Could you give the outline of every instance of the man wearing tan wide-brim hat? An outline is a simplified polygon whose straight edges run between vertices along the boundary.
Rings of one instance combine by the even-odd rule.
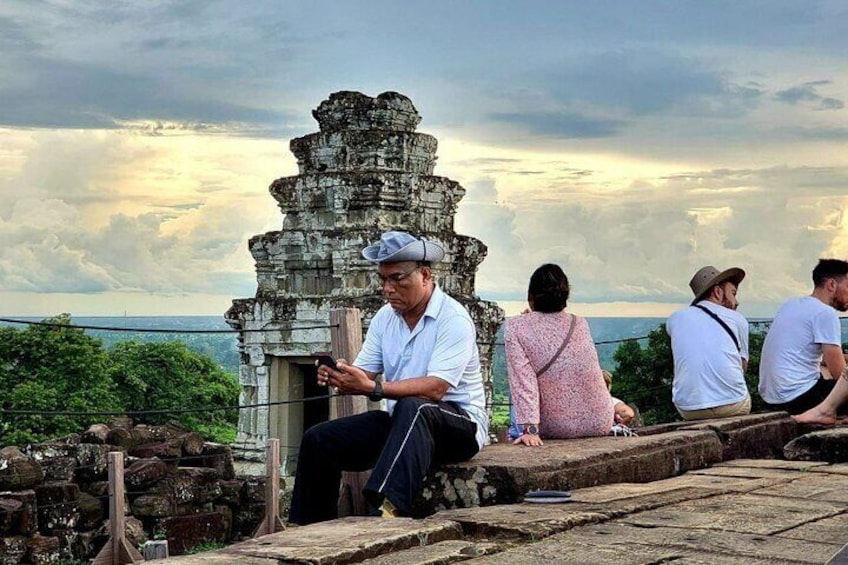
[[[750,413],[751,400],[744,377],[748,361],[748,321],[736,311],[738,305],[737,290],[745,275],[744,269],[735,267],[722,271],[712,266],[705,266],[697,271],[688,283],[695,297],[690,306],[673,314],[668,320],[666,327],[671,339],[674,368],[672,400],[683,419],[692,420],[736,416]]]

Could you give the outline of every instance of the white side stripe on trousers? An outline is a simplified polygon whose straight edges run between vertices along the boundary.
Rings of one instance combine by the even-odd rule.
[[[392,472],[397,461],[407,442],[421,412],[422,408],[435,408],[448,415],[475,423],[470,417],[465,416],[451,412],[442,408],[436,404],[423,404],[419,406],[401,445],[392,462],[381,485],[378,489],[378,492],[382,492]]]

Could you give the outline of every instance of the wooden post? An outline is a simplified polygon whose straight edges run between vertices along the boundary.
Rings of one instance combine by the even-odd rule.
[[[280,493],[279,489],[280,467],[280,444],[279,439],[275,438],[268,439],[266,454],[266,480],[265,515],[252,536],[257,537],[285,530],[279,516],[279,497]]]
[[[352,363],[362,346],[361,312],[356,308],[330,309],[330,316],[331,348],[336,357],[345,359],[348,363]],[[368,507],[363,495],[362,490],[368,479],[370,472],[344,472],[342,478],[342,492],[351,499],[351,508],[353,515],[368,515]],[[333,419],[367,412],[367,397],[360,395],[342,395],[335,397],[333,403],[336,408],[331,408]],[[345,515],[348,509],[341,498],[340,503],[340,515]]]
[[[138,563],[144,561],[143,556],[125,539],[125,494],[124,481],[123,452],[108,452],[109,503],[109,515],[110,537],[106,544],[92,562],[92,565],[121,565]]]

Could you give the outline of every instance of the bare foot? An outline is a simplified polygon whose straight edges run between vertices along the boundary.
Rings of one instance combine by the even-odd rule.
[[[834,412],[827,411],[817,406],[816,406],[798,415],[790,416],[798,423],[822,425],[825,426],[831,426],[837,424],[839,420],[836,416]]]

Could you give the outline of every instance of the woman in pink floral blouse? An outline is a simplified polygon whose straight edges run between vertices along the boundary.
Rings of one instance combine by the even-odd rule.
[[[567,277],[559,266],[545,263],[535,271],[530,279],[528,297],[531,312],[506,320],[505,341],[509,381],[516,422],[523,433],[513,443],[531,446],[542,445],[542,438],[558,439],[608,435],[614,422],[613,401],[603,379],[602,372],[587,321],[564,311],[570,291]],[[574,319],[574,327],[567,345],[554,360]]]

